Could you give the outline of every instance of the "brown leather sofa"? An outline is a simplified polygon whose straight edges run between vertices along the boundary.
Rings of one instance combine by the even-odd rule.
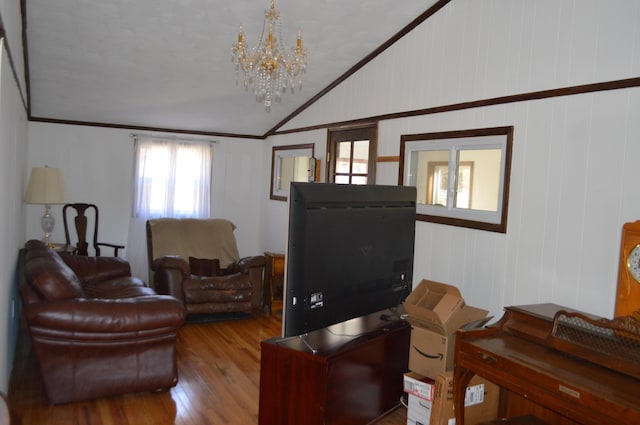
[[[155,289],[158,293],[169,294],[181,300],[184,304],[188,315],[239,312],[246,313],[263,306],[262,296],[266,259],[263,255],[240,258],[234,234],[235,225],[226,219],[162,218],[147,220],[146,227],[148,258]]]
[[[113,257],[88,257],[56,253],[40,241],[30,240],[20,252],[19,273],[19,288],[23,303],[23,316],[27,326],[48,397],[51,403],[57,404],[125,393],[153,390],[167,390],[176,384],[178,380],[175,345],[177,334],[185,319],[185,312],[181,303],[172,296],[159,295],[138,278],[131,277],[129,265],[124,259]]]

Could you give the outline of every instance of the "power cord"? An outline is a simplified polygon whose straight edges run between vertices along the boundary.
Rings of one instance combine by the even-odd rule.
[[[400,402],[404,407],[408,409],[408,402],[405,395],[402,395],[400,398]]]

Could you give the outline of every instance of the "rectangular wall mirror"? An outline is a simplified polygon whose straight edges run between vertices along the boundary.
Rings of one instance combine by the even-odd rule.
[[[306,182],[311,181],[315,181],[316,173],[316,161],[314,155],[314,143],[309,144],[305,144],[281,146],[273,146],[272,151],[271,178],[270,191],[270,199],[277,200],[286,201],[288,197],[290,183],[294,181]]]
[[[417,187],[417,219],[420,220],[505,233],[506,229],[513,134],[513,126],[408,135],[401,135],[401,142],[399,184]]]

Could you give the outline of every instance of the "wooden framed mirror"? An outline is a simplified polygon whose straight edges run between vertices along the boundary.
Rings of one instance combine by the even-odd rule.
[[[291,181],[315,181],[317,173],[315,168],[317,163],[314,154],[314,143],[304,144],[280,146],[273,146],[272,151],[271,176],[270,191],[270,199],[275,200],[284,201],[288,200],[289,188]]]

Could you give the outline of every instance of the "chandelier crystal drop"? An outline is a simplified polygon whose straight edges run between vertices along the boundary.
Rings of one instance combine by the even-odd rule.
[[[243,27],[241,26],[238,34],[237,43],[232,45],[231,59],[236,72],[236,84],[241,73],[243,74],[245,91],[252,85],[257,102],[264,104],[266,111],[270,112],[273,102],[280,102],[282,96],[289,87],[293,94],[296,85],[302,90],[302,75],[306,70],[307,60],[306,51],[303,47],[301,31],[298,30],[296,46],[287,51],[282,43],[280,14],[275,9],[275,2],[271,0],[270,9],[265,11],[265,19],[258,45],[252,48],[247,48]]]

